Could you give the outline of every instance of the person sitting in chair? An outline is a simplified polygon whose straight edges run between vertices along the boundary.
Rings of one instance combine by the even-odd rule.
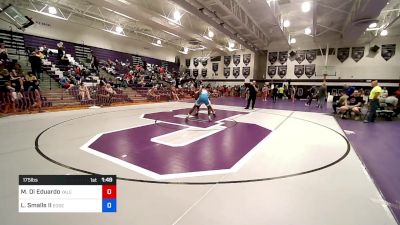
[[[360,97],[358,97],[354,94],[347,98],[347,101],[345,101],[345,105],[340,107],[339,112],[341,114],[341,118],[344,119],[346,118],[345,115],[348,112],[355,115],[355,120],[360,120],[362,102],[362,98]]]

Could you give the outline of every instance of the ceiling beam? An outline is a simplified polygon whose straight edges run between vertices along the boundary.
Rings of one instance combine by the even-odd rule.
[[[201,9],[198,9],[190,4],[184,0],[170,0],[178,5],[183,8],[190,13],[198,17],[209,24],[213,27],[229,37],[230,38],[243,46],[248,49],[256,53],[256,49],[251,46],[247,43],[238,38],[237,35],[235,35],[228,30],[221,24],[217,23],[208,16],[203,13]]]

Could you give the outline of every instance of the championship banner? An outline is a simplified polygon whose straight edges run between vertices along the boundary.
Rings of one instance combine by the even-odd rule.
[[[387,62],[390,58],[391,60],[391,57],[395,55],[396,45],[394,44],[390,44],[388,45],[383,45],[380,47],[382,47],[381,51],[381,55]]]
[[[338,60],[343,63],[349,56],[349,53],[350,49],[348,48],[338,48],[337,55]]]
[[[286,76],[287,72],[287,65],[283,65],[285,66],[278,66],[278,74],[280,78],[282,78]]]
[[[193,75],[194,77],[198,77],[198,73],[199,73],[198,69],[193,69]]]
[[[304,65],[295,65],[294,69],[294,73],[297,78],[300,78],[304,73],[305,69]]]
[[[315,76],[315,64],[311,64],[309,65],[305,65],[305,75],[309,78],[311,78],[314,74]]]
[[[199,64],[199,59],[198,58],[194,58],[193,61],[194,66],[197,67]]]
[[[288,52],[286,51],[284,52],[279,52],[279,62],[282,64],[286,63],[288,58]]]
[[[219,64],[218,63],[212,63],[212,69],[215,74],[218,70],[219,66]]]
[[[185,71],[185,75],[191,76],[191,70],[190,69],[186,69]]]
[[[296,53],[295,59],[300,65],[305,59],[305,51],[303,50],[298,51]]]
[[[227,79],[230,75],[230,67],[226,67],[228,68],[224,68],[224,75]]]
[[[250,67],[243,67],[242,70],[242,74],[246,79],[250,74]]]
[[[191,59],[185,59],[185,63],[186,67],[190,67],[190,63]]]
[[[275,62],[276,62],[278,57],[278,53],[276,52],[270,52],[268,55],[268,59],[272,66]]]
[[[236,67],[240,62],[240,55],[233,55],[233,62]]]
[[[236,79],[240,74],[240,67],[233,67],[233,75]]]
[[[268,66],[267,72],[271,79],[272,78],[276,75],[276,70],[277,70],[276,66]]]
[[[207,75],[207,69],[205,68],[204,67],[201,71],[201,73],[202,77],[206,77]]]
[[[306,53],[306,58],[309,63],[311,63],[316,59],[317,55],[317,50],[313,49],[315,50],[307,50]]]
[[[207,64],[208,62],[208,59],[203,59],[201,62],[204,68]]]
[[[356,62],[358,62],[364,55],[364,53],[365,47],[352,47],[352,49],[351,58]]]
[[[243,62],[246,66],[250,63],[251,59],[251,54],[244,54],[243,57]]]
[[[231,61],[231,56],[224,56],[224,64],[226,67],[230,65]]]

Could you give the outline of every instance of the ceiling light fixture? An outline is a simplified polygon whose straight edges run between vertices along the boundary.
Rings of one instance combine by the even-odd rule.
[[[377,27],[377,23],[375,22],[371,23],[371,25],[370,23],[369,28],[373,28]]]
[[[55,7],[51,6],[48,7],[48,12],[53,15],[57,14],[57,9]]]
[[[291,44],[295,44],[297,40],[295,38],[291,38],[290,41]]]
[[[289,27],[291,23],[290,22],[289,20],[284,20],[283,25],[285,28]]]
[[[120,34],[121,33],[123,32],[123,28],[119,25],[117,27],[116,25],[115,31]]]
[[[236,45],[232,42],[229,42],[228,45],[229,48],[232,48]]]
[[[130,5],[130,3],[125,0],[118,0],[118,1],[127,5]]]
[[[186,47],[185,47],[181,48],[181,50],[179,52],[186,55],[187,54],[188,54],[189,49]]]
[[[380,36],[387,36],[388,35],[388,31],[385,29],[386,30],[382,30],[380,34]]]
[[[161,40],[157,40],[156,42],[159,46],[160,45],[162,44]]]
[[[208,37],[213,38],[214,36],[214,32],[210,30],[208,32]]]
[[[310,35],[312,31],[310,27],[306,27],[308,28],[305,28],[304,32],[306,35]]]
[[[177,10],[175,10],[173,14],[173,17],[175,21],[179,21],[180,20],[182,16],[180,12]]]
[[[305,13],[310,11],[311,7],[311,3],[309,2],[303,2],[301,6],[302,13],[303,11]]]

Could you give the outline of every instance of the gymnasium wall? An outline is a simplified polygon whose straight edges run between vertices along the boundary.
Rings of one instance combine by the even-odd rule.
[[[350,55],[343,63],[338,60],[336,55],[328,55],[327,66],[336,66],[336,76],[328,77],[326,79],[341,80],[366,80],[370,79],[391,80],[400,80],[400,37],[388,37],[384,38],[379,38],[367,45],[363,44],[355,44],[338,47],[365,47],[364,56],[357,62],[351,58],[351,48],[350,51]],[[297,78],[294,73],[294,65],[300,65],[296,60],[291,61],[289,58],[286,63],[287,67],[287,75],[281,79],[277,74],[272,79],[273,80],[282,80],[289,79],[294,82],[297,80],[313,80],[320,79],[323,77],[317,76],[313,76],[309,78],[305,75]],[[381,56],[381,47],[373,57],[368,57],[370,47],[376,45],[380,47],[387,44],[396,44],[396,52],[394,56],[387,61]],[[319,47],[311,43],[300,43],[290,50],[295,52],[299,50],[317,49]],[[325,65],[325,56],[317,56],[316,60],[311,63],[316,65],[316,67]],[[310,64],[306,59],[300,64],[305,65]],[[271,81],[271,79],[267,74],[263,77]],[[330,46],[329,48],[335,48],[337,54],[337,47]],[[278,61],[273,65],[281,65]],[[277,49],[273,49],[269,51],[280,51]],[[271,65],[270,62],[267,62],[267,67]]]
[[[239,84],[244,83],[245,79],[242,73],[243,67],[250,67],[250,74],[246,80],[250,80],[253,79],[254,73],[254,67],[255,57],[254,53],[248,50],[241,50],[228,53],[230,54],[225,54],[231,56],[236,55],[240,55],[240,63],[236,66],[233,62],[233,56],[230,63],[228,67],[225,67],[224,62],[224,54],[218,53],[216,52],[212,52],[211,56],[222,56],[220,61],[211,62],[209,58],[207,65],[205,67],[200,63],[196,68],[193,64],[193,58],[200,57],[208,56],[210,51],[206,51],[201,51],[191,52],[186,55],[181,54],[180,61],[182,70],[185,71],[185,69],[199,69],[199,74],[198,79],[205,80],[222,83],[229,85],[228,83],[235,84]],[[243,62],[243,54],[250,54],[251,56],[250,63],[246,66]],[[240,67],[240,72],[238,77],[236,79],[233,75],[233,67]],[[212,63],[218,63],[218,70],[215,75],[212,69]],[[207,68],[207,75],[204,79],[201,75],[201,69]],[[224,75],[224,68],[230,68],[230,75],[226,78]],[[186,67],[185,59],[191,59],[190,67]]]
[[[116,35],[75,22],[67,21],[43,15],[25,10],[22,10],[24,14],[33,18],[35,24],[25,30],[24,34],[27,34],[54,39],[106,49],[110,49],[117,51],[154,58],[171,62],[175,62],[175,57],[178,53],[176,50],[165,47],[161,48],[142,41]],[[0,25],[0,29],[9,30],[10,24],[1,22]],[[21,32],[14,27],[13,27],[14,32]]]

